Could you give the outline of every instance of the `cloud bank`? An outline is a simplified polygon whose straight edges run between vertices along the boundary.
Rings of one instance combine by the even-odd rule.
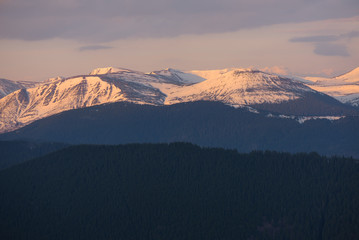
[[[88,46],[83,46],[77,49],[81,52],[86,51],[94,51],[101,50],[110,49],[114,48],[110,46],[98,45],[86,45]]]
[[[331,35],[319,35],[317,36],[312,36],[302,37],[298,37],[290,39],[290,42],[329,42],[338,40],[340,38],[339,36]]]
[[[346,43],[353,38],[359,37],[359,31],[353,31],[348,33],[337,35],[320,35],[300,37],[296,37],[288,40],[289,42],[298,43],[309,43],[314,44],[314,48],[313,53],[323,56],[337,56],[346,57],[350,56],[350,55],[347,49]],[[341,40],[345,42],[344,43],[340,43]]]
[[[109,0],[105,1],[93,0],[63,0],[59,1],[37,0],[2,0],[0,4],[0,38],[5,39],[39,40],[55,38],[70,39],[93,43],[100,42],[106,42],[119,39],[149,37],[171,37],[186,34],[218,33],[282,23],[310,21],[334,18],[352,17],[358,14],[359,4],[358,0],[344,0],[340,1],[326,0],[220,0]]]
[[[326,43],[318,43],[315,47],[314,52],[315,54],[325,56],[340,56],[345,57],[350,56],[345,45],[336,44]]]

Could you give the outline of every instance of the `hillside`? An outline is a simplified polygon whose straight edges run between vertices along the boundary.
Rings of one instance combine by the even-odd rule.
[[[40,142],[32,141],[34,142],[20,141],[0,141],[0,170],[7,168],[34,158],[39,157],[63,148],[69,146],[68,144],[49,142]]]
[[[239,154],[234,151],[219,149],[204,149],[188,144],[174,143],[176,144],[109,146],[74,146],[0,172],[0,239],[166,239],[309,239],[356,239],[359,233],[359,193],[359,166],[356,160],[340,158],[327,158],[314,154],[291,154],[270,152],[254,152],[250,154]]]
[[[140,105],[125,103],[115,103],[68,111],[35,122],[21,129],[0,136],[1,140],[36,140],[77,144],[91,143],[92,144],[148,143],[157,143],[179,141],[190,142],[204,146],[235,148],[242,152],[247,152],[253,150],[272,150],[294,152],[309,152],[314,151],[328,155],[342,155],[359,157],[359,146],[358,142],[359,130],[359,117],[353,117],[335,118],[331,117],[323,118],[300,118],[288,115],[276,115],[266,112],[254,112],[245,108],[234,108],[219,102],[194,102],[163,106]]]

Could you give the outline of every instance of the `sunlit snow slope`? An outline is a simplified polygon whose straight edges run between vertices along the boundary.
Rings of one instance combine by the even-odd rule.
[[[236,107],[246,105],[279,103],[304,98],[307,93],[318,94],[317,92],[297,81],[252,69],[231,69],[183,72],[172,69],[168,69],[152,72],[147,74],[133,70],[111,67],[94,69],[89,75],[77,76],[65,79],[61,77],[51,79],[36,87],[18,90],[0,99],[0,132],[7,132],[21,127],[39,119],[68,110],[115,102],[125,101],[140,104],[163,105],[203,100],[210,101],[219,101]]]
[[[157,78],[150,77],[143,74],[142,75],[132,72],[121,72],[114,74],[108,74],[101,76],[79,76],[67,79],[61,79],[57,81],[47,82],[35,88],[23,89],[13,92],[0,100],[0,132],[8,131],[18,128],[34,121],[63,111],[106,103],[125,101],[141,104],[152,104],[159,105],[164,103],[165,95],[148,83],[152,81],[158,82]]]
[[[342,102],[355,106],[359,106],[359,67],[345,74],[332,78],[328,78],[306,77],[305,79],[310,81],[306,84],[310,87],[316,90],[327,94],[337,99]]]
[[[302,97],[303,92],[312,92],[313,90],[306,86],[300,83],[291,81],[290,79],[281,77],[255,70],[247,69],[224,69],[222,70],[194,71],[190,72],[197,75],[207,80],[194,85],[172,88],[165,92],[168,96],[165,102],[167,104],[171,104],[183,102],[203,100],[214,101],[220,101],[235,106],[266,103],[277,103],[296,99]]]

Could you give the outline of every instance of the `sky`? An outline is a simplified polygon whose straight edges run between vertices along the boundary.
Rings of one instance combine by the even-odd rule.
[[[346,72],[359,66],[359,0],[192,0],[20,0],[0,0],[0,77],[12,80],[41,81],[58,76],[68,77],[88,73],[94,68],[111,66],[120,67],[146,72],[163,69],[169,67],[185,71],[214,69],[251,67],[279,74],[307,76],[335,76]]]

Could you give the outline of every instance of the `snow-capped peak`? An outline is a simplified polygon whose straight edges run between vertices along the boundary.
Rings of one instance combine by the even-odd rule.
[[[53,82],[58,81],[66,79],[65,78],[61,76],[57,76],[57,77],[50,78],[44,81],[47,82]]]
[[[359,82],[359,67],[356,68],[349,72],[345,74],[335,77],[335,79],[344,81],[345,82],[350,83]]]
[[[259,70],[258,69],[250,68],[224,68],[226,69],[208,70],[193,70],[188,72],[201,77],[205,79],[209,79],[216,78],[219,76],[229,73],[233,73],[238,72],[236,73],[243,72],[259,72]]]
[[[253,69],[231,68],[233,69],[228,69],[201,71],[192,71],[192,73],[206,79],[206,80],[190,86],[174,89],[167,92],[166,104],[171,104],[180,102],[204,100],[211,101],[220,101],[235,106],[251,104],[272,103],[280,103],[278,102],[293,100],[302,97],[302,94],[306,92],[313,92],[311,89],[298,82],[272,74],[265,73],[258,70]]]
[[[100,75],[111,74],[125,72],[131,72],[131,70],[122,68],[110,67],[106,67],[102,68],[97,68],[92,71],[91,71],[89,75]]]

